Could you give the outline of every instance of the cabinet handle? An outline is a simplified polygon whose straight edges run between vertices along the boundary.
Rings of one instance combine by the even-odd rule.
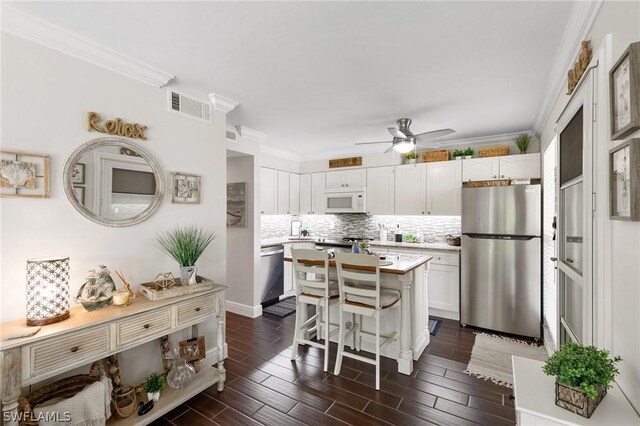
[[[430,215],[432,213],[429,211],[426,213]]]
[[[566,262],[570,263],[574,263],[574,260],[570,258],[566,258],[566,260],[565,258]]]
[[[422,214],[425,214],[425,211],[422,211]]]
[[[493,178],[497,178],[497,175],[493,175]]]
[[[504,178],[506,176],[502,175],[501,174],[501,178]]]
[[[261,211],[261,214],[264,214],[264,211]]]
[[[146,324],[142,327],[146,329],[150,328],[150,324]]]
[[[73,346],[75,347],[70,348],[70,351],[73,353],[77,352],[79,349],[79,347],[77,346]]]
[[[557,261],[557,257],[550,257],[549,259],[554,262]]]
[[[287,214],[290,214],[289,210],[288,212],[287,210]]]
[[[194,311],[198,312],[202,309],[199,307],[198,307],[194,309],[196,310]]]

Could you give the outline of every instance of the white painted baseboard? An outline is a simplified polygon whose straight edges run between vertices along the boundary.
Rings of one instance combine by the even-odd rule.
[[[233,313],[244,316],[252,318],[258,317],[262,315],[262,305],[252,306],[246,305],[230,301],[226,301],[226,310]]]

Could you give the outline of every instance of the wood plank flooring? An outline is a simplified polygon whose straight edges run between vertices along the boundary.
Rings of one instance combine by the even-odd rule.
[[[289,360],[294,324],[294,315],[284,319],[268,316],[252,319],[227,313],[227,341],[229,348],[229,356],[225,363],[227,378],[224,392],[218,393],[214,385],[154,423],[158,425],[181,426],[242,425],[443,425],[451,426],[480,425],[515,425],[515,410],[509,397],[511,389],[469,376],[463,373],[469,360],[475,337],[472,329],[460,327],[457,322],[445,319],[424,354],[414,365],[414,372],[410,377],[397,373],[397,362],[382,357],[381,390],[375,391],[374,367],[356,360],[344,358],[341,376],[323,372],[323,352],[315,348],[300,347],[298,356],[294,362]],[[330,365],[331,372],[335,361],[336,345],[332,343]]]

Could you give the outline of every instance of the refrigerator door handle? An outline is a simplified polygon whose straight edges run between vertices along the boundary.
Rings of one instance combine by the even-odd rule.
[[[524,235],[502,235],[488,234],[466,233],[461,234],[470,237],[468,238],[479,239],[505,240],[519,240],[524,241],[531,240],[534,238],[540,238],[536,236]]]

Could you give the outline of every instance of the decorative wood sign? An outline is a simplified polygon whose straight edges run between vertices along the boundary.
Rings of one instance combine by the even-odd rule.
[[[336,168],[347,167],[362,166],[362,157],[349,157],[351,158],[346,158],[331,160],[329,160],[329,168]]]
[[[568,90],[567,95],[571,95],[578,83],[580,79],[586,70],[590,62],[592,57],[592,53],[590,47],[590,42],[587,40],[581,42],[581,48],[580,53],[578,59],[571,70],[568,71]]]
[[[132,138],[137,138],[143,140],[147,139],[144,133],[147,127],[138,123],[126,123],[121,120],[121,118],[116,118],[112,120],[108,120],[104,122],[104,125],[100,126],[98,122],[101,120],[100,115],[95,112],[89,112],[87,117],[88,123],[88,132],[93,130],[111,135],[115,135]]]

